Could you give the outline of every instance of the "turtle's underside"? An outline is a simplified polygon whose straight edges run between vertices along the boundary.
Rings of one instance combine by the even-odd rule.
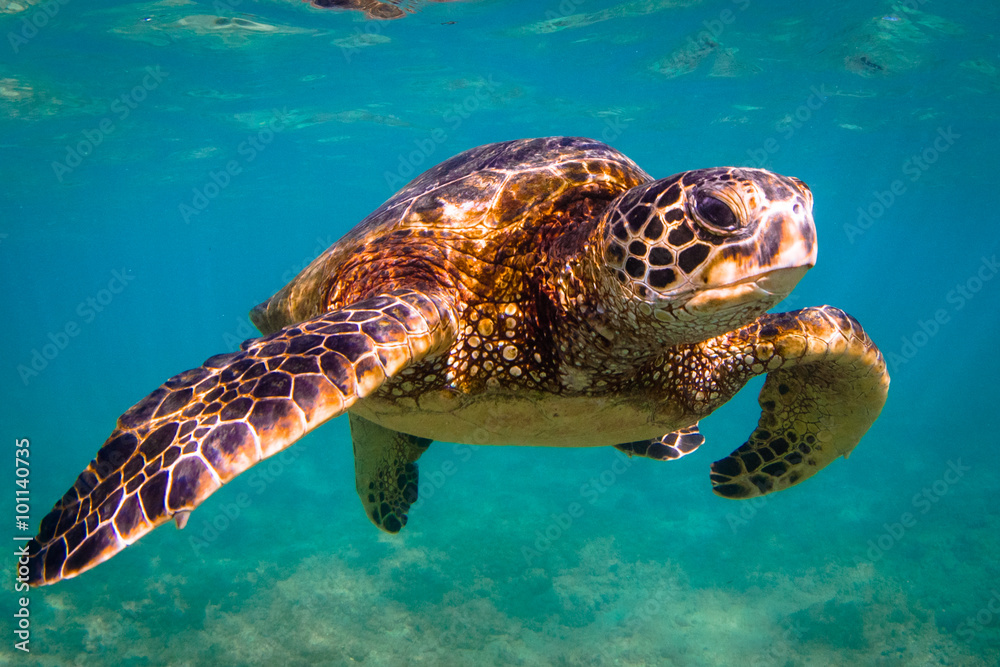
[[[759,425],[741,447],[712,466],[713,490],[724,497],[745,498],[787,488],[851,451],[881,411],[889,385],[884,360],[856,320],[832,307],[765,315],[816,261],[811,192],[801,181],[757,169],[719,168],[692,171],[655,181],[625,156],[593,140],[555,137],[492,144],[469,150],[418,176],[250,315],[265,336],[174,377],[126,412],[97,456],[43,521],[30,549],[30,583],[51,584],[101,563],[171,517],[182,527],[189,513],[220,486],[334,416],[350,412],[358,492],[372,522],[391,533],[401,529],[417,492],[417,459],[434,439],[485,445],[614,446],[631,454],[665,461],[690,453],[703,442],[696,423],[732,397],[750,377],[766,373]]]

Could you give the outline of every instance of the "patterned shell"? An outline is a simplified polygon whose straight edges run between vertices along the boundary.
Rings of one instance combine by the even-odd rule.
[[[603,144],[584,138],[557,137],[504,142],[471,149],[443,162],[417,177],[316,259],[288,285],[252,312],[254,323],[266,333],[386,290],[386,284],[435,284],[455,288],[474,301],[518,296],[503,291],[519,291],[530,270],[580,252],[583,242],[613,200],[628,189],[653,179],[625,155]]]

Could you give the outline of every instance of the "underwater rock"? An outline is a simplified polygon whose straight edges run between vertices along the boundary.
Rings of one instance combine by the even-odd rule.
[[[711,77],[724,77],[731,78],[747,76],[759,73],[763,69],[759,66],[751,64],[738,57],[739,48],[727,48],[722,50],[717,54],[710,73]]]
[[[675,78],[695,71],[705,59],[719,48],[719,43],[706,33],[688,38],[685,44],[653,65],[652,70],[669,78]]]
[[[392,40],[384,35],[368,33],[356,33],[347,37],[334,40],[333,45],[346,49],[354,49],[388,43]]]
[[[901,7],[897,14],[880,15],[872,18],[846,33],[843,40],[843,62],[846,70],[860,76],[869,77],[906,72],[922,66],[929,58],[929,46],[943,37],[962,33],[959,26],[944,19],[915,9]]]
[[[251,18],[247,15],[233,17],[210,14],[188,14],[186,9],[169,0],[134,7],[124,20],[109,31],[128,39],[147,43],[157,46],[165,46],[181,40],[209,38],[205,43],[209,48],[217,49],[249,46],[253,44],[259,44],[259,40],[281,35],[305,34],[314,33],[314,30],[269,22],[257,17]],[[134,16],[137,10],[141,17],[138,21]]]
[[[64,89],[65,87],[53,82],[27,80],[22,76],[17,76],[0,68],[0,117],[9,119],[38,120],[69,114],[98,114],[107,112],[107,103],[76,94]]]
[[[651,1],[637,0],[632,2],[628,2],[606,9],[594,12],[577,14],[565,13],[558,14],[551,10],[546,13],[547,19],[533,23],[515,31],[514,34],[548,34],[564,30],[584,27],[612,19],[642,16],[665,10],[688,7],[700,4],[701,0],[661,0]],[[583,0],[578,0],[572,3],[574,8],[580,4]],[[565,7],[563,3],[558,8]]]

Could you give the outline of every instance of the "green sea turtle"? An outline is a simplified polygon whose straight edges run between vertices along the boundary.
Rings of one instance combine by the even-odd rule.
[[[811,190],[801,181],[759,169],[710,167],[655,181],[623,154],[595,140],[555,137],[489,144],[463,152],[418,176],[250,314],[263,336],[170,379],[118,418],[117,427],[75,484],[44,519],[30,547],[29,582],[47,585],[90,569],[172,517],[182,528],[190,512],[222,485],[333,417],[349,412],[354,445],[357,489],[371,521],[388,532],[399,531],[418,492],[416,461],[432,440],[501,445],[614,446],[631,454],[664,461],[689,453],[703,442],[696,423],[731,398],[752,376],[768,373],[759,398],[763,414],[746,443],[711,467],[714,492],[729,498],[747,498],[790,487],[852,450],[883,408],[889,381],[883,357],[855,319],[828,305],[772,315],[764,312],[785,297],[816,259]]]

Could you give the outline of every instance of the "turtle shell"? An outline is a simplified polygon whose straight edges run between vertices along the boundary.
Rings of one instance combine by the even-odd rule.
[[[494,143],[467,150],[420,174],[305,268],[287,286],[252,311],[251,318],[263,334],[314,317],[327,310],[394,289],[434,284],[486,298],[502,284],[515,291],[533,265],[545,260],[547,251],[573,254],[614,199],[629,189],[653,179],[625,155],[596,140],[571,137],[552,137]]]

